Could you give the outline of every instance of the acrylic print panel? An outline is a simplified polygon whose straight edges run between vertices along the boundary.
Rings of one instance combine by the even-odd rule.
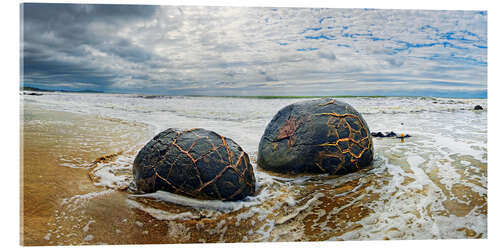
[[[230,242],[455,239],[487,238],[487,12],[474,11],[304,8],[51,4],[21,4],[21,74],[22,178],[21,239],[23,245],[69,245]]]

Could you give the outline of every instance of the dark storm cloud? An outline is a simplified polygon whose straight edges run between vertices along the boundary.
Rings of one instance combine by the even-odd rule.
[[[130,62],[143,62],[152,59],[151,53],[138,46],[134,46],[129,40],[119,38],[111,31],[120,29],[125,25],[135,22],[150,19],[156,10],[156,6],[124,5],[92,5],[70,4],[50,4],[28,3],[22,5],[23,27],[23,70],[25,83],[32,84],[85,83],[97,89],[104,89],[114,81],[117,71],[103,68],[91,58],[89,48],[99,48],[99,52],[118,57]]]
[[[24,67],[24,72],[25,76],[29,76],[29,80],[38,83],[50,84],[56,80],[60,82],[70,83],[73,82],[82,82],[92,84],[97,86],[104,85],[115,77],[113,74],[94,68],[90,65],[83,65],[76,63],[69,63],[56,60],[48,60],[41,57],[32,56],[25,58],[24,63],[25,65],[29,65],[29,67]]]
[[[24,37],[27,42],[32,41],[43,44],[54,45],[62,45],[63,41],[68,46],[77,46],[83,44],[104,42],[108,37],[114,35],[94,32],[88,27],[93,24],[104,24],[115,27],[118,31],[122,26],[132,22],[149,19],[155,12],[155,6],[127,5],[104,5],[70,4],[58,4],[28,3],[23,5]],[[61,40],[51,40],[50,37]]]

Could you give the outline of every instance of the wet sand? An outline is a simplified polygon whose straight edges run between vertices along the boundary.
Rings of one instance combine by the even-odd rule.
[[[124,201],[126,197],[125,193],[111,190],[101,187],[95,186],[89,177],[89,170],[95,161],[109,152],[128,150],[133,145],[147,137],[147,128],[143,126],[124,124],[117,120],[107,119],[96,116],[44,110],[28,105],[25,109],[21,145],[22,149],[21,212],[21,245],[48,245],[97,243],[102,236],[102,242],[108,241],[107,232],[113,232],[109,228],[128,217]],[[95,227],[92,221],[99,221],[98,225],[100,229],[92,236],[86,233],[89,227]],[[71,207],[77,203],[64,202],[68,200],[73,201],[81,200],[81,207]],[[94,200],[90,194],[98,194]],[[122,214],[124,218],[115,218]],[[123,133],[130,136],[123,138]]]

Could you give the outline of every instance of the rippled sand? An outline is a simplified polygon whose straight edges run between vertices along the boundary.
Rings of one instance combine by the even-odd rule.
[[[249,152],[254,168],[258,140],[266,123],[280,107],[295,100],[247,100],[188,98],[176,100],[176,104],[163,100],[145,100],[119,105],[114,100],[107,103],[96,102],[101,96],[86,97],[91,101],[77,100],[73,105],[62,96],[42,97],[29,97],[24,106],[23,147],[23,244],[28,245],[111,244],[207,242],[304,241],[333,240],[487,238],[487,186],[486,111],[477,112],[466,109],[477,103],[484,105],[483,100],[413,99],[344,99],[362,113],[372,131],[391,131],[410,133],[414,136],[403,141],[391,138],[374,138],[375,158],[372,166],[355,173],[343,176],[305,175],[296,177],[271,174],[256,168],[257,195],[240,202],[200,201],[162,192],[146,195],[134,195],[126,191],[132,177],[131,166],[136,153],[160,128],[175,127],[207,127],[233,138]],[[83,105],[97,114],[78,113],[77,104]],[[246,112],[247,117],[235,115],[248,110],[264,109],[273,106],[262,112]],[[61,108],[59,99],[64,99],[67,105]],[[228,116],[221,111],[231,106]]]
[[[101,160],[100,156],[105,155],[109,152],[122,151],[146,139],[147,127],[131,123],[126,124],[121,121],[96,116],[44,110],[29,104],[25,106],[22,133],[22,203],[21,217],[22,221],[21,238],[23,245],[30,245],[84,244],[94,237],[89,232],[94,217],[90,214],[97,216],[104,216],[103,225],[113,223],[112,217],[116,210],[121,208],[120,201],[123,206],[126,194],[119,192],[109,192],[106,188],[95,186],[89,177],[89,170],[95,161]],[[100,200],[100,196],[107,196],[106,200]],[[131,176],[127,170],[127,181]],[[107,231],[101,231],[104,237]]]

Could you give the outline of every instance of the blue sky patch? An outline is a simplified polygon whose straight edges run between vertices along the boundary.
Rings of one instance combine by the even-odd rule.
[[[307,51],[311,51],[318,50],[318,48],[303,48],[301,49],[296,49],[296,51],[301,51],[299,52]]]
[[[317,36],[306,36],[303,38],[308,39],[318,40],[321,39],[330,40],[334,40],[334,36],[332,37],[323,35],[322,33],[321,35]]]
[[[309,31],[318,31],[322,29],[321,27],[313,27],[311,28],[307,28],[303,30],[301,34],[303,34]]]

